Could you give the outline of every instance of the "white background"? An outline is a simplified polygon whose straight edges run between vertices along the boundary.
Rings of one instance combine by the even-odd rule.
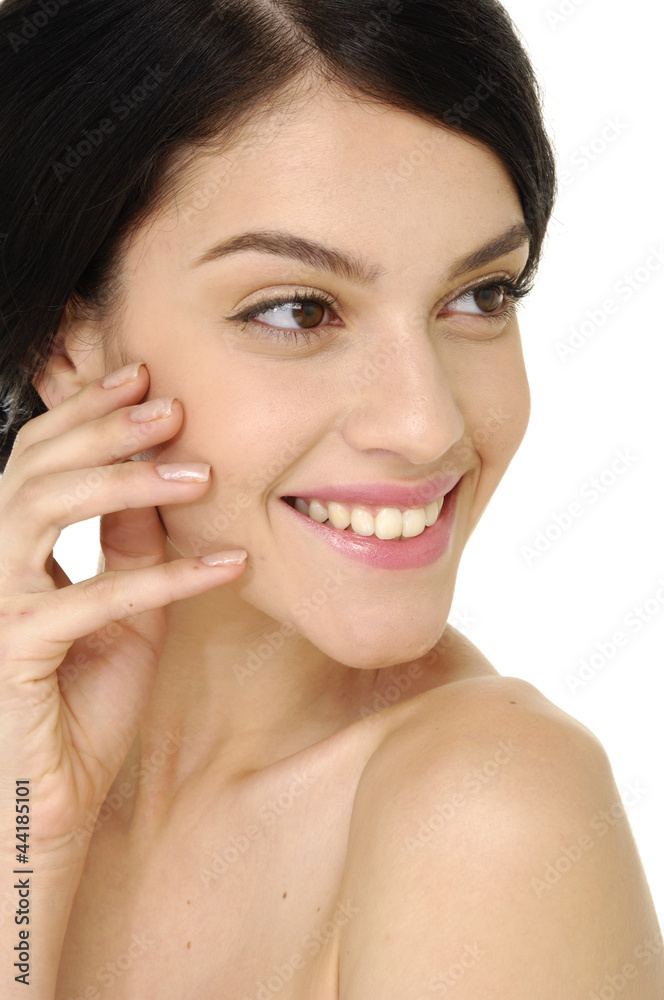
[[[510,0],[505,4],[524,37],[544,89],[545,112],[563,178],[537,286],[521,310],[521,329],[533,400],[531,424],[523,444],[471,540],[462,561],[451,621],[473,640],[502,674],[524,677],[598,736],[610,756],[660,917],[664,924],[664,793],[661,777],[664,743],[662,719],[664,607],[661,603],[637,635],[624,618],[651,599],[664,575],[662,536],[662,461],[664,356],[660,313],[664,265],[651,255],[654,248],[664,257],[664,224],[662,209],[660,34],[644,1],[601,0]],[[75,581],[95,574],[98,540],[96,520],[66,529],[56,546],[55,555]],[[595,643],[606,643],[617,630],[627,637],[626,644],[573,690],[569,677],[579,676],[580,660],[596,654],[595,667],[602,662]],[[582,512],[545,552],[527,558],[524,549],[555,535],[554,522],[576,501]],[[594,503],[586,493],[593,476],[611,483],[611,465],[619,451],[631,454],[631,464]],[[582,325],[580,347],[563,359],[559,350]],[[638,275],[639,288],[627,299],[625,275]],[[610,298],[618,308],[609,316],[602,304]]]
[[[624,622],[633,609],[652,599],[664,574],[662,510],[664,446],[664,333],[661,317],[664,265],[664,222],[661,193],[662,179],[661,38],[645,0],[587,0],[576,4],[567,0],[508,0],[504,3],[522,34],[543,87],[546,120],[557,151],[561,184],[537,285],[522,307],[520,324],[532,396],[532,416],[527,436],[469,543],[462,560],[453,609],[463,630],[502,674],[523,677],[594,732],[606,748],[625,804],[660,918],[664,925],[664,790],[661,777],[664,758],[664,603],[649,605],[655,612],[638,634]],[[544,533],[576,501],[583,511],[546,551],[528,560],[522,547],[533,547],[539,531]],[[633,463],[593,504],[585,484],[609,471],[618,451],[629,451]],[[618,630],[629,639],[603,666],[595,643],[605,643]],[[595,652],[591,679],[576,687],[570,679]],[[563,359],[559,350],[584,323],[580,348]],[[645,279],[627,299],[624,275]],[[615,313],[601,315],[607,298],[616,301]],[[651,256],[651,247],[660,252],[661,262]]]

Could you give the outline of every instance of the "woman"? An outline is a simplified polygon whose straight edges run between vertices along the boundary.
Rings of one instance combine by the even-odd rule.
[[[637,957],[659,933],[648,886],[624,815],[598,833],[597,818],[620,802],[607,757],[594,736],[523,681],[503,676],[447,623],[461,552],[525,434],[530,404],[515,308],[532,283],[554,197],[554,169],[530,64],[503,9],[496,3],[285,4],[76,2],[40,8],[5,0],[0,17],[12,54],[2,67],[8,136],[2,158],[4,257],[2,364],[6,471],[1,481],[3,856],[16,865],[15,911],[3,918],[4,954],[17,956],[6,995],[17,996],[28,981],[36,998],[370,998],[587,997],[625,980],[621,995],[656,1000],[664,984],[661,953]],[[62,527],[101,514],[100,575],[72,586],[51,552]]]

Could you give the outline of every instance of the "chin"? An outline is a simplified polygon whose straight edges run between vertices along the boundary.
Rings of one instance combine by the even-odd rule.
[[[438,608],[435,620],[428,629],[421,621],[418,626],[412,625],[411,631],[405,626],[390,627],[386,623],[375,636],[365,630],[358,629],[356,633],[344,625],[337,626],[337,635],[342,628],[346,640],[342,644],[334,641],[326,642],[323,637],[308,636],[309,641],[324,653],[339,664],[361,670],[373,670],[396,666],[425,657],[440,640],[446,626],[449,610],[440,603]]]

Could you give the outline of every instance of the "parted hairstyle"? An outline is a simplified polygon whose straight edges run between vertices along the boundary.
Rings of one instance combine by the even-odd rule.
[[[259,141],[261,118],[286,101],[300,81],[312,78],[335,86],[351,98],[377,101],[484,143],[501,159],[514,181],[532,237],[525,279],[534,276],[556,193],[555,156],[543,122],[540,90],[526,51],[510,16],[496,0],[31,0],[0,0],[0,474],[4,469],[19,426],[46,409],[31,382],[43,373],[64,313],[97,321],[102,332],[112,328],[121,301],[123,257],[134,233],[177,192],[180,173],[200,152],[219,152],[252,135]]]

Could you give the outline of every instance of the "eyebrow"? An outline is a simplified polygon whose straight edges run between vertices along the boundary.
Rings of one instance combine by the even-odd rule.
[[[368,263],[362,259],[340,250],[286,231],[270,230],[257,230],[234,235],[214,245],[192,261],[192,268],[244,251],[256,251],[298,261],[316,270],[326,271],[361,285],[370,285],[387,273],[385,268]],[[449,280],[453,280],[473,269],[481,267],[506,254],[520,248],[532,238],[526,223],[517,223],[509,229],[468,254],[454,261],[448,275]]]

